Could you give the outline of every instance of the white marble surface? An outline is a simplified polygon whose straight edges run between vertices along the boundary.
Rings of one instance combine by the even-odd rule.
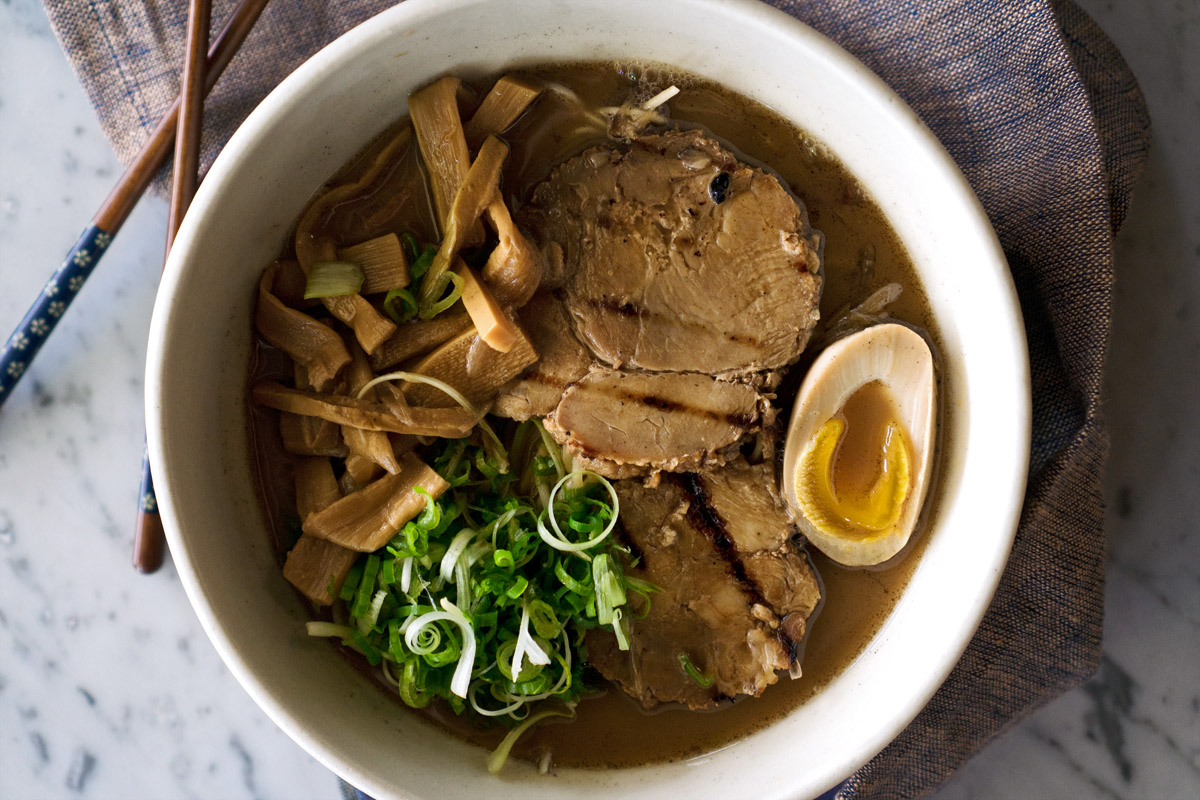
[[[149,199],[140,206],[0,416],[0,722],[0,798],[98,797],[109,798],[339,798],[338,781],[273,726],[227,673],[199,627],[170,564],[152,577],[139,576],[129,564],[142,437],[142,373],[149,317],[161,262],[165,204]],[[979,754],[936,796],[941,800],[1008,798],[1200,798],[1200,491],[1200,146],[1200,1],[1158,0],[1134,3],[1085,0],[1083,4],[1116,39],[1144,85],[1156,126],[1156,149],[1118,246],[1119,274],[1108,404],[1114,439],[1108,482],[1110,557],[1105,663],[1096,678],[1033,715]],[[0,0],[0,331],[6,336],[121,172],[49,28],[38,0]]]

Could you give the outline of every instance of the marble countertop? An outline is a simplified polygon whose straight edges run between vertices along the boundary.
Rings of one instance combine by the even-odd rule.
[[[143,371],[148,324],[162,260],[166,204],[150,198],[141,203],[0,417],[0,797],[207,798],[338,798],[338,780],[275,728],[231,677],[204,635],[170,563],[153,576],[139,576],[129,565],[143,434]],[[992,798],[1200,798],[1200,420],[1200,21],[1200,0],[1082,1],[1123,50],[1148,97],[1156,132],[1155,149],[1118,243],[1118,281],[1106,408],[1112,429],[1112,453],[1106,486],[1110,551],[1104,660],[1096,677],[1032,715],[981,752],[935,796],[940,800],[988,800]],[[0,331],[7,336],[121,172],[36,0],[0,0]]]

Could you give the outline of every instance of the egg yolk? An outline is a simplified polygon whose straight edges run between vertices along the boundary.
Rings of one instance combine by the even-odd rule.
[[[838,414],[826,421],[807,444],[799,459],[796,475],[796,494],[805,516],[823,532],[848,538],[866,537],[889,530],[898,522],[910,489],[910,463],[909,448],[903,427],[896,419],[894,404],[885,387],[877,380],[857,389]]]

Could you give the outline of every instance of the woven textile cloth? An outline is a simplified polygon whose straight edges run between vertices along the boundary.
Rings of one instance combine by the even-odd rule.
[[[1090,19],[1068,0],[774,0],[774,4],[840,43],[892,86],[930,126],[963,170],[987,211],[1007,254],[1025,315],[1032,365],[1034,420],[1028,493],[1012,556],[985,621],[956,669],[915,721],[882,753],[830,795],[842,798],[905,798],[921,796],[942,783],[971,753],[1051,698],[1083,681],[1097,666],[1101,648],[1104,554],[1101,476],[1108,448],[1099,398],[1110,327],[1113,236],[1124,218],[1130,187],[1140,173],[1149,144],[1149,119],[1136,82],[1113,45]],[[187,5],[186,0],[46,0],[47,12],[119,156],[129,160],[177,92]],[[205,167],[251,109],[283,78],[328,41],[392,3],[387,0],[273,0],[206,105]],[[226,19],[235,0],[216,0],[213,31]]]

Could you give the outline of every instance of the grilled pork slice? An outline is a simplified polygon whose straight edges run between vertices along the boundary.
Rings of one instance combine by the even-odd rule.
[[[625,149],[597,147],[559,166],[535,191],[519,217],[546,260],[542,292],[521,311],[521,319],[542,359],[501,392],[494,411],[513,418],[547,417],[547,429],[584,465],[612,478],[719,466],[744,435],[765,429],[773,412],[763,393],[778,383],[780,370],[798,359],[816,321],[821,284],[818,235],[809,228],[804,209],[771,174],[741,163],[716,141],[694,130],[635,137]]]
[[[719,547],[736,554],[749,580],[779,619],[785,641],[795,649],[806,635],[806,621],[820,603],[821,590],[805,554],[790,543],[796,530],[789,520],[778,491],[774,471],[770,463],[751,465],[739,458],[723,469],[683,477],[689,492],[714,511],[713,515],[706,518],[706,533]]]
[[[751,466],[740,458],[719,471],[666,477],[656,488],[646,488],[640,481],[619,481],[622,535],[639,561],[629,572],[662,588],[653,596],[646,617],[632,620],[630,651],[620,651],[612,634],[594,629],[587,637],[589,660],[599,671],[648,708],[667,702],[681,702],[692,708],[712,707],[720,700],[742,694],[756,696],[778,680],[778,670],[790,668],[798,676],[797,651],[820,600],[820,584],[805,555],[791,544],[793,529],[774,488],[774,479],[770,465]]]
[[[611,366],[646,370],[738,374],[780,368],[797,360],[816,321],[821,284],[818,236],[809,229],[803,208],[773,176],[740,162],[716,141],[697,131],[675,131],[633,139],[627,151],[596,147],[561,165],[535,190],[520,219],[549,258],[549,281],[560,280],[577,334],[600,360]]]
[[[553,295],[547,292],[539,292],[517,313],[534,349],[540,356],[538,361],[502,390],[493,407],[493,413],[520,421],[533,417],[543,417],[551,413],[558,404],[567,388],[587,374],[592,363],[592,357],[571,332],[565,308]]]
[[[547,430],[568,448],[581,466],[610,477],[629,477],[651,470],[680,471],[723,462],[725,453],[757,424],[760,397],[753,388],[743,383],[720,381],[708,375],[689,373],[643,373],[597,368],[569,387],[563,394],[554,412],[544,420]]]

